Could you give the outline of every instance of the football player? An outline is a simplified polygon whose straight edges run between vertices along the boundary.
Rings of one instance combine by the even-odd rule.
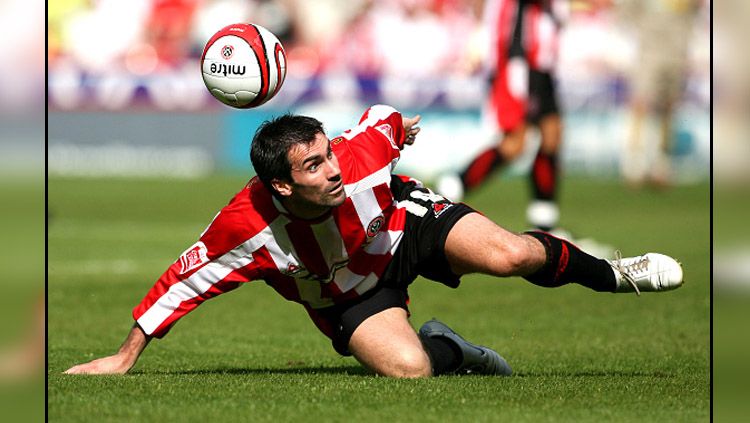
[[[456,289],[463,275],[477,272],[501,277],[519,276],[546,288],[578,283],[599,292],[665,291],[682,285],[681,265],[668,256],[653,253],[611,262],[588,255],[569,242],[542,232],[514,233],[502,228],[466,205],[447,200],[411,178],[392,174],[403,148],[416,140],[420,116],[405,117],[392,107],[379,105],[369,108],[355,127],[329,140],[320,121],[310,117],[286,114],[261,124],[252,140],[251,159],[256,174],[216,216],[195,244],[188,248],[162,275],[133,311],[134,325],[117,354],[72,367],[67,374],[127,373],[152,338],[162,338],[178,320],[205,301],[252,281],[263,280],[285,298],[303,306],[318,329],[331,339],[334,350],[343,355],[351,355],[377,374],[396,377],[419,377],[449,373],[512,374],[509,364],[494,350],[466,341],[443,323],[432,319],[415,332],[408,319],[408,287],[419,275]]]

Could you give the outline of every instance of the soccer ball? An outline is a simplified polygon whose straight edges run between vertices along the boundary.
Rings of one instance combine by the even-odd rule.
[[[240,23],[226,26],[213,35],[206,44],[201,59],[203,81],[212,95],[224,104],[237,108],[250,108],[260,106],[275,96],[283,84],[286,73],[286,56],[280,41],[268,30],[258,25]]]

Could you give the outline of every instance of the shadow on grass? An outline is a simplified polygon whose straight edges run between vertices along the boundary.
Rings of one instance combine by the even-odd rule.
[[[593,377],[638,377],[661,378],[668,378],[675,377],[675,374],[659,371],[629,371],[607,370],[582,370],[580,371],[555,371],[523,372],[518,372],[513,374],[513,377]]]
[[[129,373],[135,375],[247,375],[292,375],[296,374],[305,375],[323,374],[334,375],[347,375],[361,377],[373,377],[373,373],[360,366],[344,366],[326,367],[322,366],[312,367],[272,368],[242,368],[224,367],[178,370],[158,370],[134,371]],[[637,378],[673,378],[675,374],[659,371],[609,371],[584,370],[580,371],[550,371],[528,372],[516,372],[509,378],[559,378],[600,377],[605,378],[614,377]],[[468,375],[442,375],[439,377],[473,377]]]
[[[201,375],[275,375],[304,374],[308,375],[317,374],[364,376],[372,376],[373,374],[362,367],[358,366],[344,366],[326,367],[322,366],[312,367],[306,367],[272,368],[246,368],[224,367],[178,370],[141,370],[129,372],[129,374],[138,375]]]

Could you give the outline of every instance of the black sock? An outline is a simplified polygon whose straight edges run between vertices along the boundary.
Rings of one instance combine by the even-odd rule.
[[[570,242],[553,236],[547,233],[535,231],[525,232],[540,241],[544,245],[547,255],[547,261],[536,273],[523,277],[536,285],[547,287],[557,287],[572,282],[580,284],[596,291],[607,292],[614,292],[616,287],[616,280],[613,270],[606,260],[596,258],[582,251]]]
[[[448,340],[439,337],[435,338],[431,338],[420,336],[420,339],[431,361],[434,376],[442,374],[451,373],[458,369],[461,363],[462,354],[457,345]]]
[[[505,161],[498,151],[496,146],[487,149],[473,159],[471,163],[467,167],[460,175],[465,190],[470,190],[478,186],[486,180],[492,173],[496,169],[503,165]]]
[[[558,161],[557,154],[549,154],[545,153],[540,150],[535,157],[530,174],[532,191],[532,197],[537,200],[550,201],[555,201],[558,182]]]

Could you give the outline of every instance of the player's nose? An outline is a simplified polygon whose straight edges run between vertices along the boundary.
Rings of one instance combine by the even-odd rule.
[[[340,168],[338,162],[335,157],[327,161],[327,178],[330,180],[336,180],[340,179]]]

